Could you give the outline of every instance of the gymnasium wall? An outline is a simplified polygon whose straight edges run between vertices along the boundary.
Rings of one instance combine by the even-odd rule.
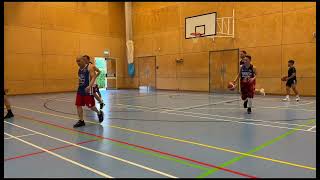
[[[104,49],[110,49],[111,56],[117,59],[117,76],[120,78],[119,87],[121,87],[121,78],[123,78],[125,53],[125,33],[124,2],[54,2],[40,2],[36,3],[32,2],[4,2],[4,45],[5,85],[9,90],[9,94],[22,94],[52,92],[75,91],[77,87],[77,73],[78,67],[75,61],[76,57],[81,54],[87,54],[93,57],[102,57]]]
[[[135,46],[135,57],[156,56],[156,62],[159,67],[156,74],[156,85],[157,89],[209,91],[208,79],[209,71],[208,65],[209,51],[215,50],[232,49],[237,48],[245,50],[252,55],[253,64],[257,66],[258,71],[257,88],[263,87],[267,93],[282,94],[285,92],[285,85],[279,78],[287,74],[287,63],[288,59],[295,59],[296,63],[298,78],[298,87],[302,95],[315,95],[316,91],[316,77],[315,73],[316,53],[316,42],[311,34],[316,31],[316,2],[261,2],[257,3],[251,2],[212,2],[208,3],[182,2],[133,2],[133,31]],[[232,9],[235,9],[235,39],[216,38],[213,43],[211,39],[205,38],[200,38],[197,44],[193,44],[192,40],[186,40],[184,37],[184,21],[185,17],[211,12],[217,12],[219,17],[232,16]],[[130,83],[130,87],[138,87],[138,78],[133,78]],[[175,61],[178,58],[184,58],[184,65],[177,65]]]

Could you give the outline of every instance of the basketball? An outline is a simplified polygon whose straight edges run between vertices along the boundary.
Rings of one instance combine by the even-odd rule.
[[[283,81],[287,81],[287,76],[285,76],[280,79]]]
[[[233,82],[229,82],[228,85],[228,89],[232,91],[235,89],[235,84],[234,86]]]

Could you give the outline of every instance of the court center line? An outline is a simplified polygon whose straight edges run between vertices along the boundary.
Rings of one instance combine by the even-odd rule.
[[[14,126],[19,127],[19,128],[27,130],[31,132],[40,133],[38,134],[61,142],[62,142],[75,146],[79,148],[84,149],[88,151],[95,152],[93,153],[99,154],[103,156],[109,157],[113,159],[115,159],[119,161],[124,162],[131,165],[147,170],[170,178],[178,178],[176,177],[171,175],[154,169],[152,168],[147,167],[130,161],[124,159],[111,155],[89,148],[72,143],[61,139],[44,134],[27,128],[20,126],[16,124],[5,121],[4,121],[5,123],[10,124]],[[50,152],[49,150],[48,152]]]
[[[244,155],[250,157],[276,162],[282,164],[286,164],[290,166],[300,167],[305,169],[316,170],[316,168],[302,165],[284,161],[270,158],[256,155],[249,154],[237,151],[219,147],[211,145],[204,144],[196,142],[183,139],[175,138],[158,134],[148,132],[139,130],[131,129],[113,125],[105,125],[107,126],[118,129],[131,132],[135,132],[135,133],[148,135],[164,139],[169,139],[169,140],[181,142],[194,145],[205,147],[207,148],[219,150],[236,154]],[[23,109],[29,111],[36,112],[53,116],[60,117],[66,119],[75,120],[79,120],[76,118],[68,117],[40,111],[14,106],[12,106],[19,109]],[[92,124],[99,124],[99,123],[91,121],[85,121]]]
[[[264,122],[278,124],[282,124],[295,126],[308,127],[312,127],[310,126],[309,126],[301,124],[290,123],[280,122],[275,122],[262,120],[252,119],[241,118],[228,116],[224,116],[212,114],[198,113],[185,111],[167,110],[159,112],[160,111],[154,110],[158,108],[153,108],[141,106],[132,105],[122,104],[118,104],[116,105],[125,106],[129,106],[152,110],[152,112],[167,113],[172,111],[176,112],[187,113],[191,114],[213,116],[229,118],[234,119],[239,119],[253,121],[260,122]],[[253,123],[247,122],[235,121],[223,119],[217,119],[213,118],[213,120],[218,120],[225,121],[242,123],[246,123],[263,126],[279,128],[292,129],[292,128],[285,127],[279,126],[269,125]],[[304,129],[298,129],[300,130],[309,132],[311,131],[309,131]],[[180,114],[175,114],[173,115],[179,115],[186,116],[188,115]],[[312,131],[310,132],[315,132],[316,131]],[[136,109],[134,108],[133,108],[131,109]],[[224,102],[226,102],[225,100]],[[199,118],[201,118],[200,116]],[[210,119],[209,117],[208,119]]]
[[[30,134],[22,135],[18,136],[14,136],[20,138],[21,137],[25,137],[35,135],[38,133],[32,133]],[[8,137],[10,138],[3,138],[6,140],[12,139],[12,137]]]
[[[161,154],[162,154],[176,158],[188,161],[201,165],[209,167],[213,167],[235,174],[246,177],[252,178],[256,178],[256,177],[239,172],[232,170],[224,168],[221,168],[217,166],[210,164],[202,162],[185,157],[176,155],[161,151],[149,148],[142,146],[129,143],[123,141],[115,140],[117,139],[108,138],[94,134],[81,131],[69,128],[55,124],[39,120],[33,118],[25,117],[27,116],[17,115],[26,118],[22,120],[24,120],[28,119],[33,121],[36,122],[49,125],[54,127],[71,131],[79,133],[84,135],[97,137],[100,138],[108,140],[114,143],[117,143],[126,145],[139,148],[145,150],[155,152]]]
[[[24,140],[14,136],[7,133],[4,133],[4,134],[24,143],[41,150],[46,152],[54,156],[71,163],[80,167],[86,169],[103,177],[108,178],[113,178],[113,177],[106,174],[102,172],[92,168],[88,166],[86,166],[82,164],[72,160],[60,155],[50,151],[46,149],[36,145]]]
[[[39,151],[35,152],[22,155],[6,158],[3,160],[6,161],[13,160],[22,158],[31,156],[41,154],[47,152],[45,151]],[[63,146],[55,148],[47,149],[49,151],[53,151],[66,148],[73,147],[75,146],[72,145],[65,145],[67,146]],[[79,144],[78,145],[87,143],[97,141],[101,139],[93,139],[91,140],[90,140],[82,142],[77,143],[75,144]]]
[[[247,152],[247,154],[252,154],[261,150],[262,149],[283,139],[297,131],[298,130],[290,130],[285,133],[262,144],[258,146]],[[235,163],[246,157],[247,156],[242,155],[237,157],[236,157],[220,165],[222,167],[226,167]],[[203,178],[213,174],[219,170],[215,168],[214,168],[210,170],[197,176],[197,178]],[[310,124],[316,121],[314,120],[310,120],[312,121],[309,121],[305,124]]]
[[[232,120],[222,119],[210,117],[200,116],[196,116],[192,114],[199,114],[200,113],[193,113],[189,112],[191,115],[185,114],[182,113],[188,113],[188,112],[183,112],[175,111],[180,113],[176,113],[164,111],[160,112],[161,111],[150,111],[153,112],[163,113],[170,114],[184,116],[189,117],[193,117],[203,119],[209,119],[222,121],[236,123],[244,124],[248,124],[258,126],[272,127],[276,128],[287,129],[296,129],[302,131],[308,132],[312,132],[315,133],[315,131],[307,131],[306,129],[294,128],[286,127],[282,126],[278,126],[267,124],[262,124],[251,122],[238,121]],[[249,120],[254,121],[254,119],[243,119],[245,120]],[[273,122],[266,121],[266,122],[271,123]],[[205,114],[208,115],[210,116],[210,114]],[[255,120],[258,121],[262,121],[260,120]],[[280,123],[282,122],[278,122],[276,123]],[[137,109],[140,110],[142,109]],[[130,104],[129,106],[131,106]],[[217,116],[219,116],[218,114]],[[308,127],[310,127],[309,125]]]

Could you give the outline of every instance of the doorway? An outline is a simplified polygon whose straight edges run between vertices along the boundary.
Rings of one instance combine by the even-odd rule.
[[[220,93],[238,93],[239,91],[240,90],[234,91],[230,91],[227,86],[229,81],[233,81],[239,72],[239,49],[228,49],[230,50],[210,51],[209,58],[209,92]]]
[[[99,88],[106,88],[107,84],[106,83],[105,76],[106,78],[107,70],[106,61],[104,57],[95,57],[95,64],[97,68],[101,71],[100,75],[96,78],[96,81]]]
[[[146,87],[154,89],[156,88],[156,58],[155,56],[152,56],[148,57],[139,57],[138,60],[139,78],[139,87]]]

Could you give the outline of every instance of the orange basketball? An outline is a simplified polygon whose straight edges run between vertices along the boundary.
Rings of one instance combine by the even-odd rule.
[[[235,84],[234,86],[233,82],[229,82],[228,85],[228,89],[232,91],[235,89]]]
[[[289,77],[285,76],[280,79],[283,81],[287,81],[287,78]]]

